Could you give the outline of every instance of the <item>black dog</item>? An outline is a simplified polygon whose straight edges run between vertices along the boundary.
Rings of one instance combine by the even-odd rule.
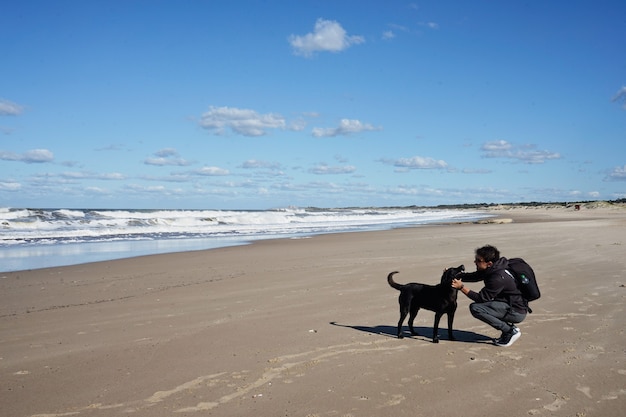
[[[448,334],[450,340],[455,340],[452,331],[454,316],[457,306],[457,296],[458,290],[451,288],[452,280],[465,270],[464,265],[454,268],[450,268],[444,271],[442,275],[440,284],[434,285],[430,285],[418,283],[398,284],[393,279],[393,275],[399,272],[397,271],[389,273],[387,279],[390,286],[400,291],[399,299],[400,311],[400,318],[397,331],[398,338],[403,338],[402,330],[402,326],[406,316],[410,314],[408,323],[410,331],[412,335],[417,335],[413,327],[414,320],[418,313],[420,308],[422,308],[435,312],[435,316],[433,332],[433,343],[439,343],[438,329],[440,320],[443,314],[447,314],[448,322]]]

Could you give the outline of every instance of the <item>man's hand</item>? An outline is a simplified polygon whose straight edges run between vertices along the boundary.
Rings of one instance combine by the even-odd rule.
[[[457,279],[453,279],[451,286],[456,289],[459,290],[463,288],[464,287],[464,283],[461,280]]]

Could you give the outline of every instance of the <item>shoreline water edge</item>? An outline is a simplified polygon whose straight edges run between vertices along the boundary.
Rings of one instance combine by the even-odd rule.
[[[578,211],[625,210],[626,206],[623,202],[592,201],[580,204],[568,203],[547,203],[471,205],[431,207],[301,208],[294,207],[264,210],[203,210],[33,209],[0,208],[0,273],[80,264],[161,254],[213,249],[251,244],[256,241],[272,239],[298,239],[324,234],[372,231],[439,224],[509,222],[511,213],[523,213],[522,219],[514,220],[525,222],[530,217],[539,220],[547,214],[559,213],[576,219]]]
[[[451,223],[476,221],[493,216],[482,210],[457,209],[397,208],[345,208],[341,209],[293,208],[266,210],[92,210],[64,209],[0,209],[0,272],[5,272],[63,266],[157,254],[211,249],[248,244],[255,241],[279,238],[303,238],[321,234],[381,230],[437,223]]]

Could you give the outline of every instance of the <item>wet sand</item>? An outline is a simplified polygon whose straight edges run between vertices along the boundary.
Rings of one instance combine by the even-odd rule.
[[[262,241],[250,245],[0,274],[0,416],[151,416],[601,416],[622,416],[626,407],[626,317],[626,209],[601,207],[566,208],[549,206],[534,208],[491,208],[500,220],[479,224],[434,225],[383,231],[324,235],[310,238]],[[387,285],[386,274],[397,269],[396,281],[438,283],[443,268],[463,264],[472,271],[474,248],[492,243],[507,257],[523,257],[536,269],[543,297],[531,304],[534,311],[520,326],[522,337],[510,348],[499,348],[490,342],[498,333],[470,316],[468,299],[460,293],[455,323],[456,341],[450,341],[443,326],[439,345],[431,342],[434,313],[422,310],[415,321],[420,336],[395,338],[398,316],[397,291]],[[468,286],[480,290],[480,282]]]

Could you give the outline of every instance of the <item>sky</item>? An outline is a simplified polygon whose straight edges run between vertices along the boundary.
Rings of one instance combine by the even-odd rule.
[[[52,1],[3,1],[0,29],[0,208],[266,209],[288,207],[353,207],[612,200],[626,198],[626,3],[622,1],[485,1],[261,0],[167,1],[158,0]]]

